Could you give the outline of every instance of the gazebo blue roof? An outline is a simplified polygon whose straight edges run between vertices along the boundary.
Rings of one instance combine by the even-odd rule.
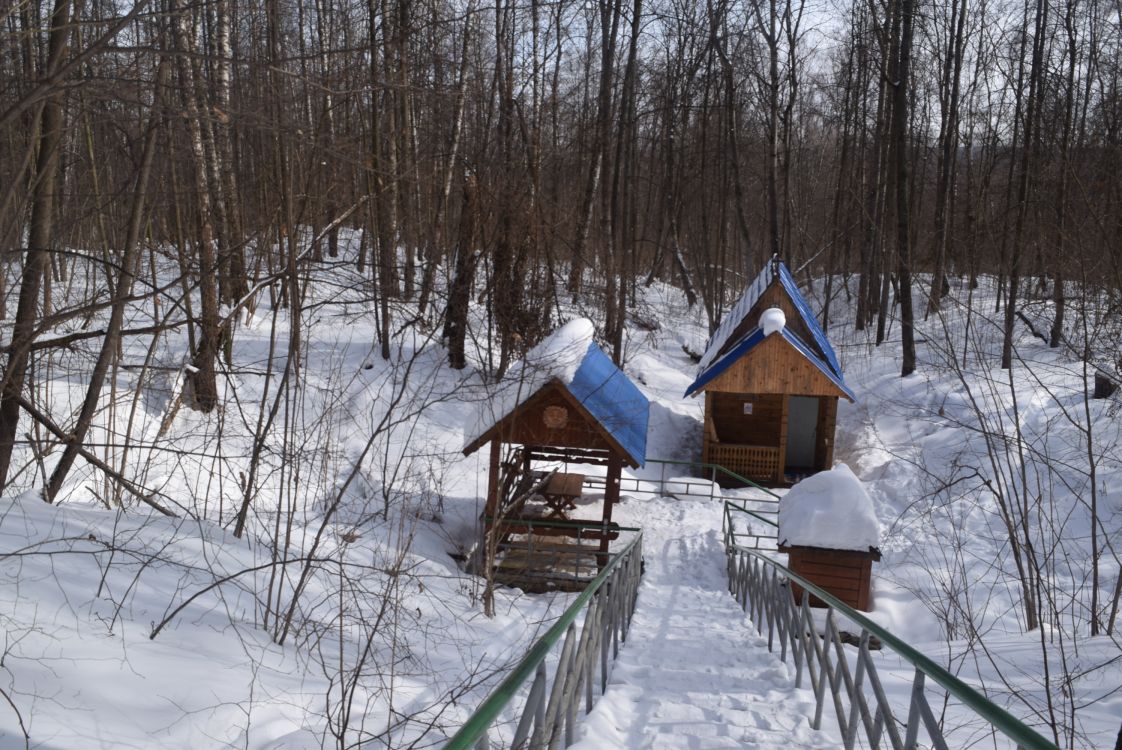
[[[649,414],[649,401],[632,381],[627,377],[595,343],[590,343],[587,351],[571,381],[565,385],[573,396],[578,400],[624,450],[639,467],[645,464],[646,439]]]

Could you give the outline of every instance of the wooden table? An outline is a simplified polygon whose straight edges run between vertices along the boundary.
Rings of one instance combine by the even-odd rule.
[[[553,518],[565,518],[565,511],[576,507],[574,501],[582,495],[582,487],[585,476],[582,474],[557,472],[550,477],[542,494],[550,510],[548,517]]]

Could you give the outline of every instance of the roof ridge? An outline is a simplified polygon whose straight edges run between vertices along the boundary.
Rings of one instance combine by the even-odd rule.
[[[760,335],[758,340],[752,341],[761,331],[758,320],[755,326],[734,339],[732,337],[758,304],[764,293],[777,280],[812,339],[807,341],[787,325],[781,331],[803,357],[810,361],[840,388],[852,397],[852,393],[845,384],[840,364],[827,336],[802,293],[791,271],[777,256],[773,256],[740,297],[713,334],[699,363],[697,377],[685,394],[690,395],[730,366],[732,362],[748,353],[766,337]]]

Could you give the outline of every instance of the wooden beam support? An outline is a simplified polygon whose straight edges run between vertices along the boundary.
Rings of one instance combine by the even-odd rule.
[[[487,517],[493,517],[497,514],[499,506],[499,482],[501,451],[501,443],[497,438],[490,441],[490,455],[488,479],[488,488],[486,502],[486,513]]]
[[[620,495],[620,482],[624,460],[618,455],[612,455],[609,460],[606,478],[605,495],[602,522],[607,527],[611,522],[614,505],[618,502]],[[600,540],[600,554],[598,558],[598,564],[602,568],[608,563],[609,540],[605,537]]]
[[[611,451],[603,450],[553,447],[545,446],[527,446],[525,450],[528,457],[534,460],[595,465],[608,465],[611,455]]]
[[[789,408],[789,395],[783,395],[778,448],[779,452],[778,462],[774,481],[778,484],[782,484],[785,479],[786,456],[788,432]]]
[[[703,438],[702,463],[706,464],[711,463],[711,443],[715,438],[712,420],[712,398],[709,392],[707,391],[703,393],[704,403]]]

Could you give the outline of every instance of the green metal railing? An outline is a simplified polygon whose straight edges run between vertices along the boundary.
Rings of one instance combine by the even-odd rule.
[[[485,515],[481,518],[486,522],[493,523],[497,526],[522,526],[534,528],[550,528],[584,530],[602,532],[639,532],[643,530],[637,527],[621,526],[613,522],[606,524],[595,522],[561,519],[510,517],[498,517]]]
[[[722,476],[758,490],[772,497],[778,502],[780,496],[769,489],[718,464],[661,459],[647,459],[645,464],[653,464],[663,466],[683,466],[695,470],[700,470],[707,473],[713,482],[718,482],[717,477]],[[663,473],[661,482],[665,483],[665,473]]]
[[[754,549],[763,549],[776,550],[778,546],[777,541],[778,525],[777,521],[778,509],[766,511],[748,508],[731,500],[725,500],[723,511],[722,532],[726,549],[732,546],[750,547]],[[743,527],[736,521],[740,517],[746,517],[750,520]],[[757,522],[762,526],[762,530],[758,531],[752,522]]]
[[[660,466],[659,478],[647,478],[625,477],[620,490],[632,494],[670,495],[679,494],[706,496],[714,500],[721,499],[725,504],[722,531],[725,535],[726,545],[731,542],[762,549],[776,549],[776,540],[779,494],[718,464],[661,459],[647,459],[646,464]],[[719,477],[724,477],[762,493],[767,497],[742,500],[729,500],[717,489]],[[669,477],[667,467],[681,467],[699,475],[697,491],[692,490],[689,477]],[[739,528],[732,515],[733,511],[760,524]],[[594,483],[600,478],[591,478],[590,486],[601,486]],[[749,507],[749,502],[756,507]]]
[[[820,729],[823,710],[829,693],[846,749],[854,747],[860,733],[871,747],[886,745],[896,750],[909,750],[918,747],[920,727],[926,730],[931,748],[947,748],[943,722],[937,719],[925,694],[928,679],[945,689],[947,698],[953,698],[1019,747],[1034,750],[1055,750],[1055,745],[928,657],[826,591],[757,550],[731,543],[726,535],[730,591],[755,623],[758,633],[767,635],[769,650],[774,651],[778,638],[781,660],[794,659],[796,688],[802,687],[804,672],[809,678],[817,702],[812,728]],[[869,650],[873,638],[915,668],[906,720],[899,722],[886,696]],[[808,602],[811,594],[827,605],[824,632],[820,634]],[[839,629],[835,612],[862,629],[858,637],[845,634]],[[802,589],[801,603],[796,604],[790,584],[794,582]],[[846,644],[857,645],[855,657]]]
[[[610,669],[627,634],[637,598],[642,556],[642,533],[610,560],[601,573],[583,590],[555,623],[481,705],[445,746],[445,750],[489,749],[493,727],[529,680],[533,679],[525,702],[521,707],[510,747],[553,748],[564,738],[564,745],[572,744],[579,707],[583,703],[585,713],[592,710],[594,689],[601,694],[606,690]],[[564,636],[559,660],[552,676],[548,674],[546,659],[562,640]],[[579,630],[576,623],[582,611],[586,614]]]
[[[695,473],[701,493],[688,493],[699,494],[707,493],[711,499],[723,499],[723,495],[713,491],[713,485],[718,483],[718,477],[722,477],[759,491],[768,496],[773,502],[778,503],[780,496],[772,490],[717,464],[664,459],[653,459],[647,458],[644,464],[660,466],[660,475],[656,478],[630,477],[621,477],[621,489],[631,494],[658,494],[664,491],[668,484],[690,486],[690,477],[668,477],[667,468],[677,466]],[[590,475],[585,477],[585,487],[602,489],[604,485],[604,477]]]
[[[484,518],[499,529],[505,526],[597,532],[635,532],[638,536],[610,559],[608,564],[493,692],[445,746],[446,750],[488,749],[494,725],[530,679],[534,678],[521,710],[510,747],[553,747],[564,736],[564,744],[571,744],[583,687],[586,713],[593,707],[593,656],[599,654],[599,693],[605,691],[611,664],[627,634],[636,599],[641,565],[641,530],[637,528],[557,519],[511,518]],[[713,490],[719,476],[762,491],[768,498],[741,502],[778,504],[779,495],[719,465],[670,460],[648,459],[647,463],[662,467],[659,479],[624,478],[636,485],[626,490],[634,494],[668,494],[667,484],[690,487],[688,478],[666,476],[668,467],[681,467],[710,476],[703,486],[711,499],[724,499],[722,494]],[[776,523],[772,518],[778,510],[751,508],[725,500],[725,535],[737,542],[767,540],[774,548]],[[734,511],[761,522],[768,531],[737,530],[730,514]],[[561,657],[551,681],[547,673],[546,658],[557,646],[565,634]],[[599,489],[604,487],[604,478],[591,476],[586,478],[585,485]],[[575,622],[585,609],[584,624],[578,635]]]
[[[576,591],[584,588],[600,571],[600,564],[607,560],[611,550],[602,551],[598,546],[589,546],[588,542],[603,544],[604,539],[613,540],[625,534],[624,541],[641,532],[640,528],[608,523],[573,521],[563,519],[515,518],[496,519],[485,515],[484,520],[492,526],[492,533],[498,535],[492,548],[494,557],[491,564],[496,582],[534,592],[552,590]],[[554,534],[560,534],[571,543],[559,545],[550,540]]]

